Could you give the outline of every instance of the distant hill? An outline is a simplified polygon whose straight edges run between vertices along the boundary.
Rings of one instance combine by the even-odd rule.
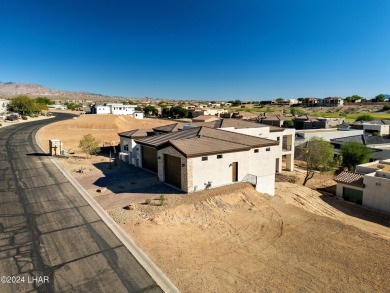
[[[80,91],[69,91],[50,89],[41,85],[37,84],[26,83],[6,82],[0,82],[0,96],[7,97],[12,97],[23,94],[34,97],[37,96],[45,96],[49,98],[61,100],[68,99],[78,99],[83,100],[87,99],[94,100],[102,100],[115,98],[116,99],[122,97],[111,97],[98,94]]]

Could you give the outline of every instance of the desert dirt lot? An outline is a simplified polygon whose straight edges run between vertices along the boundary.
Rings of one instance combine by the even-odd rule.
[[[151,119],[147,118],[139,120],[129,116],[119,116],[106,114],[108,115],[89,115],[79,116],[77,119],[67,120],[51,124],[45,127],[40,131],[39,138],[46,151],[48,150],[48,139],[57,138],[63,141],[65,150],[73,149],[77,149],[79,142],[84,135],[90,133],[100,141],[103,145],[113,145],[118,144],[119,140],[117,133],[127,131],[134,129],[150,129],[154,127],[175,123],[168,120]]]
[[[322,194],[312,189],[326,187],[333,184],[332,175],[315,176],[308,184],[310,188],[301,186],[303,174],[299,167],[293,174],[289,173],[276,184],[276,197],[258,194],[251,185],[242,183],[187,195],[178,193],[159,182],[155,175],[120,162],[119,166],[109,169],[106,156],[97,156],[90,160],[76,159],[61,160],[61,162],[152,259],[182,292],[329,292],[387,292],[390,287],[390,216],[365,209]],[[81,137],[88,130],[95,136],[108,141],[118,132],[141,127],[127,124],[121,129],[122,118],[118,121],[112,116],[105,122],[100,118],[88,124],[87,116],[59,125],[54,124],[44,128],[39,135],[43,145],[54,134],[68,145],[76,145]],[[108,191],[100,194],[96,193],[96,189],[105,185]],[[164,193],[165,201],[163,206],[159,206],[159,195]],[[74,172],[81,165],[85,170],[83,174]],[[129,203],[133,203],[132,210],[122,208]],[[143,204],[146,198],[153,199],[150,205]],[[74,139],[76,132],[80,138]]]
[[[183,292],[326,292],[330,291],[343,292],[387,292],[390,285],[390,216],[383,216],[379,224],[363,221],[355,223],[353,217],[345,216],[342,212],[323,201],[317,192],[308,188],[285,182],[277,182],[277,196],[271,197],[259,194],[250,185],[240,184],[197,193],[187,196],[163,210],[152,211],[150,207],[146,211],[141,204],[139,208],[149,214],[131,220],[121,225]],[[376,236],[353,226],[362,224],[366,228],[375,227]],[[134,214],[140,211],[127,211]]]

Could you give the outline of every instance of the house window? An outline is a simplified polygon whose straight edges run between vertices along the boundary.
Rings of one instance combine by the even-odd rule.
[[[266,148],[266,151],[270,151],[270,148]]]
[[[202,157],[202,161],[207,161],[208,159],[207,155],[206,157]]]
[[[254,153],[259,153],[259,149],[254,149]]]
[[[129,150],[128,142],[126,141],[124,141],[124,150],[127,151]]]
[[[217,159],[222,159],[223,157],[223,155],[217,155]]]
[[[279,142],[280,141],[280,137],[277,137],[277,141]]]

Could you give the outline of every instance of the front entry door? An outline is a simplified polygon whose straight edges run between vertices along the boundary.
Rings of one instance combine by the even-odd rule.
[[[232,182],[237,182],[238,180],[238,162],[233,162],[232,165]]]

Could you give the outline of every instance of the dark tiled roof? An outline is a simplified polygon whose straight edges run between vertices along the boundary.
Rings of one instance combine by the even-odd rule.
[[[173,132],[161,135],[157,135],[149,137],[147,137],[136,140],[136,143],[153,147],[158,147],[166,143],[171,140],[182,139],[186,138],[197,137],[200,129],[199,127],[195,127],[187,130]]]
[[[157,136],[149,137],[136,140],[137,143],[159,149],[171,145],[187,157],[198,156],[207,154],[233,152],[234,151],[249,150],[256,147],[262,147],[278,145],[277,141],[232,132],[219,129],[215,129],[203,126],[201,127],[195,127],[180,131]]]
[[[363,184],[364,174],[359,173],[355,172],[348,171],[344,171],[337,175],[338,176],[334,177],[334,181],[339,182],[337,183],[342,183],[356,186],[363,187]]]
[[[149,136],[153,135],[153,130],[149,129],[137,129],[129,131],[119,133],[117,134],[121,137],[131,138],[135,139],[136,138],[140,138]]]
[[[183,125],[183,123],[173,123],[175,124],[171,124],[158,127],[153,128],[153,130],[161,132],[167,132],[165,133],[176,131],[178,131],[180,127],[181,129]]]
[[[350,136],[341,138],[331,139],[331,142],[334,143],[339,144],[343,144],[347,142],[354,141],[364,145],[381,144],[390,144],[390,139],[385,138],[380,136],[360,135],[356,135],[354,136]]]

